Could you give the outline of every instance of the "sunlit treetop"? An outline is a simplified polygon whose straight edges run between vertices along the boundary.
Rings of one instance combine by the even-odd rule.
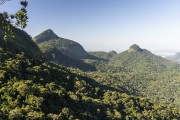
[[[27,26],[27,19],[28,19],[26,7],[27,7],[28,3],[26,0],[22,0],[20,3],[22,7],[21,6],[20,10],[13,14],[9,14],[6,12],[0,13],[0,36],[3,37],[4,40],[7,40],[8,38],[12,38],[14,37],[13,26],[18,27],[23,29],[24,28]],[[6,3],[7,1],[11,1],[9,0],[0,0],[0,5],[2,5]]]

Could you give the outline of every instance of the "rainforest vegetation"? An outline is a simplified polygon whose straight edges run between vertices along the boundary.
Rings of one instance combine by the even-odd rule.
[[[180,120],[180,66],[179,64],[153,54],[149,51],[141,48],[135,44],[129,47],[129,49],[121,53],[116,53],[114,50],[107,53],[102,51],[96,52],[88,52],[78,43],[68,39],[58,37],[53,31],[49,29],[45,31],[33,38],[24,31],[16,27],[9,20],[9,16],[5,13],[1,13],[0,17],[4,22],[1,21],[0,25],[0,100],[0,119],[21,120],[38,120],[42,119],[53,120],[133,120],[137,119],[142,120],[150,119],[155,120]],[[23,28],[26,26],[27,18],[26,10],[27,2],[21,2],[22,8],[12,19],[16,19],[17,25]],[[19,15],[21,19],[17,17]]]

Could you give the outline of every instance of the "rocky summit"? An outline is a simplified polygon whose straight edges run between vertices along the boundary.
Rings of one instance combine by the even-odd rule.
[[[133,45],[129,47],[128,52],[141,52],[142,50],[137,44],[133,44]]]
[[[52,39],[58,39],[59,37],[50,29],[48,29],[44,31],[35,37],[34,36],[34,41],[38,44],[44,42],[45,42]]]

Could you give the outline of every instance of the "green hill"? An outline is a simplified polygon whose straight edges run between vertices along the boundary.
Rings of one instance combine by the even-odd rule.
[[[175,108],[172,104],[159,104],[148,99],[128,95],[105,85],[100,84],[86,74],[82,72],[75,69],[68,69],[35,57],[29,56],[26,51],[22,52],[14,50],[12,52],[12,49],[7,42],[3,42],[4,46],[0,48],[0,97],[0,119],[51,119],[49,120],[58,119],[65,119],[96,120],[107,119],[107,120],[122,119],[179,119],[180,116],[179,109]],[[24,46],[27,44],[25,43],[19,43],[19,45]],[[17,50],[19,47],[17,45]]]
[[[91,60],[87,59],[83,61],[94,66],[99,70],[103,72],[110,71],[114,72],[118,72],[125,71],[123,72],[132,71],[141,72],[154,71],[158,72],[169,71],[180,71],[180,65],[176,63],[161,57],[153,54],[149,51],[145,49],[140,48],[137,44],[130,46],[129,49],[123,52],[118,54],[114,52],[113,51],[108,53],[104,52],[89,52],[89,54],[93,55],[100,58],[104,59],[106,61],[100,60]]]

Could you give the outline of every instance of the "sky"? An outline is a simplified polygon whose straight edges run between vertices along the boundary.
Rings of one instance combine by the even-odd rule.
[[[60,37],[61,37],[73,40],[79,43],[88,51],[108,51],[113,50],[120,51],[128,49],[132,44],[138,44],[142,48],[153,50],[176,50],[180,51],[180,0],[29,0],[29,4],[27,9],[29,18],[28,21],[28,26],[24,29],[33,37],[47,29],[51,29]],[[0,5],[0,12],[5,11],[12,13],[16,12],[20,8],[19,1],[21,0],[10,0],[12,1],[7,1],[4,5]]]

